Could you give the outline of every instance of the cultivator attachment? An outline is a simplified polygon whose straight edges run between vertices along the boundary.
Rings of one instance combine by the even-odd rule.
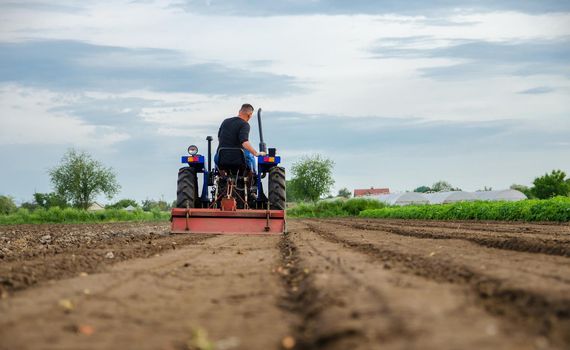
[[[258,234],[262,235],[275,234],[281,234],[285,232],[285,210],[229,210],[215,209],[193,208],[188,209],[180,208],[173,208],[171,214],[171,233],[196,233],[219,234]]]

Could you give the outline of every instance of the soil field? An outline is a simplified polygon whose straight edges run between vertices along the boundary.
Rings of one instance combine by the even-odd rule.
[[[168,235],[168,223],[121,223],[109,224],[0,226],[0,349],[361,349],[570,349],[570,224],[540,224],[349,219],[306,220],[288,220],[289,233],[281,236]]]

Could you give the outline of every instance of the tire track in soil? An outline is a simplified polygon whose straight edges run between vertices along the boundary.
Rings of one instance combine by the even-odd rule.
[[[278,244],[281,256],[280,264],[286,268],[281,273],[281,279],[286,292],[281,305],[287,311],[297,316],[300,321],[292,326],[292,332],[296,341],[295,350],[308,350],[336,348],[344,348],[342,342],[348,340],[359,343],[364,343],[365,337],[359,327],[343,325],[347,320],[341,320],[334,318],[331,323],[330,315],[323,315],[331,305],[345,303],[329,293],[323,291],[316,286],[313,274],[309,273],[304,264],[297,246],[290,238],[293,231],[284,235]],[[371,285],[363,283],[344,268],[341,264],[325,254],[309,241],[303,242],[323,260],[340,272],[342,278],[358,288],[364,289],[375,301],[374,309],[367,310],[367,314],[353,312],[349,317],[353,320],[363,316],[381,315],[383,319],[390,321],[384,332],[384,340],[399,338],[403,338],[411,334],[406,328],[403,321],[388,307],[388,303],[382,295],[382,293]],[[333,290],[339,286],[333,285],[328,286]]]
[[[387,299],[379,289],[375,288],[372,284],[364,283],[353,275],[353,271],[349,271],[341,264],[340,259],[334,259],[330,256],[324,253],[310,241],[305,242],[312,251],[316,253],[319,257],[328,262],[330,266],[334,266],[342,275],[342,276],[356,287],[365,289],[368,294],[372,296],[377,303],[377,307],[373,310],[370,310],[369,314],[375,313],[380,314],[385,318],[389,320],[389,324],[388,328],[385,332],[390,338],[412,336],[414,333],[407,329],[403,320],[389,307],[389,303]],[[358,335],[360,331],[352,330],[354,335]],[[354,317],[358,315],[353,314]]]
[[[421,239],[457,239],[471,242],[484,247],[522,252],[543,254],[570,257],[570,241],[566,240],[551,239],[547,241],[543,239],[532,237],[482,237],[472,233],[472,230],[463,228],[459,235],[457,232],[450,234],[445,231],[453,230],[457,231],[457,229],[447,228],[427,228],[419,226],[408,226],[407,224],[405,229],[398,228],[388,224],[380,223],[369,223],[371,222],[361,223],[350,221],[346,222],[334,220],[318,220],[318,222],[323,222],[330,223],[352,228],[386,232],[402,236],[411,237]],[[496,234],[501,234],[501,232],[493,231],[475,230],[477,231]]]
[[[290,233],[286,232],[282,237],[278,244],[278,248],[280,253],[280,268],[281,280],[286,292],[280,306],[297,317],[300,321],[292,327],[293,338],[295,339],[294,350],[310,350],[317,349],[323,345],[316,336],[318,319],[324,305],[321,293],[316,288],[312,280],[312,276],[306,274],[302,265],[297,247],[289,238]]]
[[[389,249],[384,249],[372,243],[361,243],[339,237],[330,231],[321,229],[312,222],[304,222],[309,229],[320,237],[332,243],[336,243],[350,249],[364,254],[379,261],[396,265],[402,272],[422,276],[437,281],[450,282],[469,286],[477,300],[489,313],[505,318],[527,328],[531,331],[545,336],[555,343],[570,345],[570,299],[552,300],[546,296],[521,289],[507,288],[503,286],[504,281],[486,276],[481,275],[465,266],[458,265],[452,266],[444,264],[435,260],[412,254],[407,254]]]

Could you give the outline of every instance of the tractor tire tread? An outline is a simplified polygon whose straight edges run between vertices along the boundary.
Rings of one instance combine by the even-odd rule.
[[[285,210],[286,204],[286,188],[285,169],[281,167],[275,167],[269,170],[269,176],[268,185],[269,195],[270,209],[275,210]]]
[[[198,197],[197,178],[196,171],[192,168],[188,167],[180,168],[178,175],[177,190],[177,195],[176,208],[195,208],[198,201]]]

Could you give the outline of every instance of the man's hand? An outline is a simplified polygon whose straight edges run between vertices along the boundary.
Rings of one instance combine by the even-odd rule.
[[[264,156],[268,153],[262,151],[260,152],[259,153],[258,151],[257,156]]]

